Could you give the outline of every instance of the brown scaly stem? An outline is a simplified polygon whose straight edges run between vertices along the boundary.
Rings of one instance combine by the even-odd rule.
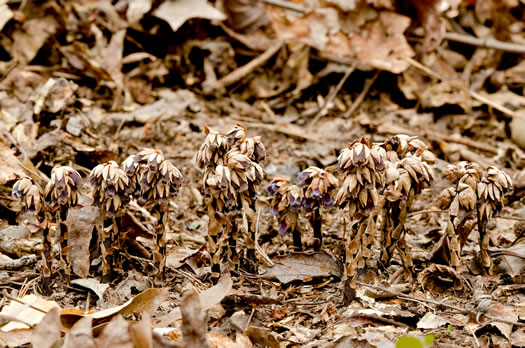
[[[246,255],[244,264],[242,265],[244,270],[250,273],[257,273],[257,267],[256,250],[255,243],[256,221],[256,213],[255,215],[256,208],[254,202],[252,202],[245,208],[245,212],[247,221],[247,230],[244,236],[244,239],[246,247]]]
[[[56,215],[56,223],[57,233],[59,237],[59,255],[60,267],[62,271],[64,271],[66,281],[69,283],[69,280],[71,272],[70,262],[69,255],[68,239],[69,233],[69,226],[66,221],[67,217],[68,207],[62,206],[61,204],[59,211]]]
[[[41,288],[42,288],[45,294],[49,295],[51,292],[52,277],[51,277],[53,258],[53,250],[50,231],[47,225],[43,230],[43,236],[42,243],[43,247],[42,254],[43,263]]]
[[[366,259],[369,253],[366,252],[368,240],[366,232],[369,224],[369,217],[365,215],[362,215],[357,222],[352,225],[350,240],[347,249],[347,254],[346,259],[348,263],[347,268],[347,273],[352,288],[354,289],[359,276],[359,272],[364,270],[366,265],[365,259]]]
[[[320,211],[320,208],[315,208],[312,212],[310,216],[310,223],[313,229],[314,235],[314,249],[315,251],[319,251],[321,247],[323,242],[322,227],[322,219]]]
[[[51,294],[52,275],[53,254],[52,241],[50,234],[50,226],[49,222],[53,220],[53,214],[48,210],[43,210],[48,206],[43,207],[44,200],[42,188],[29,177],[22,177],[16,181],[13,187],[12,194],[13,198],[17,200],[21,200],[23,210],[32,215],[36,218],[38,225],[42,230],[43,237],[42,242],[43,246],[41,256],[43,260],[42,265],[42,276],[41,287],[46,294]]]
[[[108,283],[112,281],[115,275],[114,268],[118,265],[120,258],[119,252],[120,248],[119,241],[119,228],[117,220],[115,217],[109,219],[104,215],[106,211],[102,211],[101,214],[103,218],[103,224],[99,234],[100,248],[102,252],[102,283]]]
[[[228,235],[228,249],[227,256],[230,266],[230,270],[238,270],[239,262],[239,256],[237,251],[238,237],[239,233],[237,227],[236,215],[230,217],[230,229]]]
[[[480,248],[480,259],[482,268],[485,274],[492,274],[492,267],[493,263],[490,255],[488,251],[490,239],[490,235],[487,233],[486,228],[489,221],[483,217],[478,219],[479,244]],[[479,211],[477,216],[480,216]]]
[[[405,224],[409,208],[413,203],[415,196],[415,192],[410,190],[408,198],[404,201],[397,201],[387,203],[385,218],[385,226],[382,239],[382,245],[380,258],[382,266],[386,268],[392,257],[395,250],[399,252],[406,271],[411,273],[413,265],[409,250],[406,244],[405,237],[406,233]]]
[[[215,283],[219,280],[221,272],[220,265],[221,267],[221,257],[222,249],[219,243],[219,231],[222,230],[223,223],[222,222],[222,217],[217,214],[213,209],[209,209],[208,213],[209,217],[208,232],[208,251],[210,255],[211,261],[211,280]]]
[[[153,253],[153,258],[154,266],[156,270],[154,276],[154,285],[160,286],[164,277],[165,273],[166,251],[166,239],[167,229],[169,221],[169,208],[168,204],[167,204],[157,206],[155,210],[157,210],[159,214],[159,218],[156,228],[155,226],[156,236],[155,245],[155,249]]]
[[[294,228],[292,231],[292,235],[293,243],[294,247],[299,251],[301,251],[303,250],[302,239],[301,240],[302,235],[301,230],[300,230],[298,225],[294,227]]]

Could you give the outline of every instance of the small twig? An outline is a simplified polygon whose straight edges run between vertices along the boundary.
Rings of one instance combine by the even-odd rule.
[[[259,244],[258,242],[259,228],[259,223],[260,219],[261,211],[262,210],[258,209],[257,214],[256,224],[255,231],[255,245],[256,249],[264,260],[271,266],[274,266],[275,264],[266,254],[262,249]]]
[[[472,329],[469,325],[465,325],[465,326],[471,334],[472,335],[474,339],[474,343],[476,348],[480,348],[479,342],[475,334]]]
[[[356,99],[351,105],[348,111],[344,114],[343,118],[349,118],[357,109],[364,100],[370,89],[376,80],[379,75],[381,71],[377,70],[373,77],[367,80],[363,89],[359,95]]]
[[[250,323],[255,312],[255,307],[253,307],[251,311],[251,313],[246,323],[244,330],[245,332],[249,327]]]
[[[312,10],[298,4],[293,3],[289,1],[283,0],[263,0],[263,2],[267,3],[267,4],[295,11],[302,13],[306,13]]]
[[[448,213],[448,211],[446,210],[430,209],[428,210],[421,210],[412,212],[407,215],[407,217],[428,213]],[[512,216],[507,216],[495,215],[494,218],[501,219],[517,221],[525,221],[525,218],[516,217]]]
[[[465,87],[458,86],[459,89],[469,94],[473,98],[511,117],[525,119],[525,116],[513,111],[508,108],[481,95],[480,94]],[[447,81],[442,76],[412,58],[408,57],[402,58],[408,62],[408,63],[426,73],[426,74],[442,81]]]
[[[177,273],[187,278],[192,282],[193,282],[197,284],[202,288],[200,289],[196,289],[200,291],[203,289],[205,290],[209,288],[208,287],[198,279],[189,273],[178,269],[173,267],[170,267],[170,270],[171,269]]]
[[[344,75],[334,89],[330,91],[328,95],[325,99],[323,104],[317,113],[309,126],[309,127],[313,127],[317,122],[324,114],[328,106],[335,98],[346,81],[350,75],[355,69],[357,66],[357,60],[350,66],[349,66]]]
[[[14,270],[27,266],[31,265],[37,262],[37,258],[34,254],[32,255],[27,255],[17,259],[5,261],[0,262],[0,270]]]
[[[397,297],[402,298],[413,301],[420,302],[425,302],[444,307],[452,309],[460,313],[464,314],[477,315],[477,312],[473,311],[457,306],[448,304],[441,301],[437,301],[408,295],[379,286],[377,286],[357,281],[357,284],[363,286],[390,293],[391,294]],[[525,323],[520,323],[518,322],[490,316],[484,315],[488,319],[499,322],[505,323],[522,327],[525,327]]]
[[[4,297],[12,301],[14,301],[24,305],[30,308],[45,314],[47,314],[47,311],[33,305],[27,303],[23,301],[24,300],[12,296],[7,293],[6,289],[3,289],[2,294]]]
[[[411,212],[407,215],[407,217],[411,217],[411,216],[423,214],[428,213],[445,213],[449,212],[447,210],[429,209],[427,210],[422,210]]]
[[[495,215],[494,217],[498,219],[512,220],[517,221],[525,221],[525,218],[516,217],[512,216],[507,216]]]
[[[84,312],[87,313],[89,313],[90,303],[91,291],[88,291],[87,294],[85,308]]]
[[[461,33],[446,32],[444,38],[447,40],[458,42],[478,47],[494,49],[502,51],[516,53],[521,54],[525,54],[525,45],[521,44],[505,42],[497,40],[493,38],[478,38],[470,35],[460,34]]]
[[[282,40],[278,42],[270,47],[264,52],[260,55],[248,63],[236,69],[230,73],[218,80],[216,86],[215,85],[216,90],[220,90],[240,80],[245,77],[267,61],[276,53],[279,51],[283,44]]]

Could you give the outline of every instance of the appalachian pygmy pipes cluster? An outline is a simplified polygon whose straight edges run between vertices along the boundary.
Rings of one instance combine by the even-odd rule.
[[[113,268],[120,266],[119,254],[121,247],[120,233],[121,219],[127,208],[127,203],[134,198],[145,208],[150,210],[158,219],[155,229],[155,245],[152,255],[154,268],[153,281],[157,286],[161,283],[164,270],[166,251],[166,231],[168,226],[169,200],[177,193],[183,179],[179,171],[170,161],[165,159],[161,151],[150,149],[145,149],[137,154],[129,157],[119,166],[116,162],[112,161],[98,165],[92,171],[90,177],[92,188],[93,204],[100,208],[101,222],[96,226],[99,254],[102,258],[102,270],[103,281],[110,281]],[[36,217],[43,234],[43,243],[42,290],[48,293],[51,291],[53,264],[53,242],[51,224],[54,218],[58,238],[60,269],[68,282],[71,271],[69,255],[68,236],[70,226],[66,222],[69,209],[74,208],[78,202],[79,190],[83,184],[80,174],[68,166],[53,168],[51,178],[43,191],[39,184],[29,177],[20,178],[13,187],[13,197],[22,200],[23,209]]]
[[[468,237],[477,223],[479,234],[479,243],[480,247],[479,262],[484,273],[492,274],[492,261],[488,250],[490,237],[486,230],[487,224],[495,213],[499,213],[503,207],[504,196],[513,191],[512,179],[504,172],[492,166],[487,167],[485,175],[482,169],[477,163],[467,162],[461,162],[456,165],[449,165],[444,172],[445,178],[451,182],[452,186],[443,190],[439,197],[440,208],[448,210],[450,218],[447,224],[446,231],[440,243],[433,253],[433,260],[442,259],[457,269],[461,264],[461,251]]]
[[[202,171],[209,219],[208,230],[208,246],[212,264],[212,281],[217,281],[221,273],[220,266],[224,250],[232,270],[239,266],[239,257],[237,249],[237,241],[239,233],[239,221],[245,213],[248,222],[248,226],[244,238],[246,249],[247,271],[254,272],[256,268],[255,249],[255,217],[257,193],[265,173],[259,163],[266,158],[265,148],[261,141],[260,137],[247,138],[247,130],[242,125],[237,125],[225,135],[205,127],[206,138],[195,156],[195,162]],[[223,245],[223,241],[227,241],[227,246]]]
[[[292,235],[296,250],[304,250],[299,220],[304,216],[310,223],[314,236],[313,249],[320,250],[323,244],[323,218],[326,210],[336,207],[348,210],[351,223],[345,251],[348,284],[355,287],[359,274],[365,271],[373,257],[372,249],[376,238],[380,236],[380,254],[377,260],[380,267],[386,268],[397,250],[408,277],[413,273],[412,256],[405,240],[407,215],[417,196],[433,182],[431,166],[436,158],[420,138],[396,134],[381,143],[372,143],[364,137],[357,139],[341,150],[337,160],[337,167],[324,169],[312,166],[299,173],[295,182],[283,177],[275,177],[265,189],[270,197],[271,214],[278,219],[280,233]],[[231,270],[237,270],[242,259],[244,269],[254,274],[257,270],[255,243],[257,195],[265,174],[260,164],[267,155],[260,137],[248,137],[246,128],[238,124],[224,135],[205,126],[205,139],[195,156],[195,163],[201,170],[208,214],[208,249],[211,259],[211,275],[214,282],[220,278],[222,261],[228,261]],[[112,281],[114,267],[122,267],[121,251],[125,240],[122,236],[122,221],[130,201],[134,200],[158,219],[153,227],[154,243],[151,252],[153,264],[153,281],[156,286],[162,283],[166,259],[166,234],[169,227],[169,201],[177,192],[182,183],[181,173],[158,149],[145,149],[120,163],[113,161],[100,164],[93,169],[90,176],[93,204],[99,207],[101,219],[96,227],[97,247],[101,261],[102,281]],[[440,207],[449,211],[447,227],[443,237],[432,253],[432,259],[457,268],[461,266],[461,250],[473,228],[477,225],[480,235],[480,264],[487,274],[492,270],[487,225],[493,215],[502,209],[504,196],[512,190],[512,182],[509,176],[495,167],[488,167],[485,173],[477,163],[461,162],[447,167],[443,174],[453,185],[443,191],[439,198]],[[80,174],[70,167],[55,167],[44,189],[30,177],[20,178],[13,187],[13,197],[21,200],[24,211],[30,214],[43,233],[42,289],[49,293],[52,284],[53,264],[53,241],[58,238],[59,268],[67,281],[71,273],[68,242],[69,226],[67,222],[68,210],[77,206],[80,189],[83,183]],[[242,231],[246,253],[239,252],[238,238]],[[51,238],[54,224],[57,238]]]

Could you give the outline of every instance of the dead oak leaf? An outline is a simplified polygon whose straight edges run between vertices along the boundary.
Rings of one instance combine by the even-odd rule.
[[[23,64],[27,64],[33,59],[49,37],[56,33],[58,26],[58,22],[51,16],[47,16],[42,18],[36,18],[28,20],[23,24],[22,28],[15,30],[12,35],[13,40],[11,49],[7,48],[11,53],[14,59]]]
[[[207,2],[206,0],[179,0],[175,1],[164,1],[161,6],[154,11],[153,15],[166,21],[171,27],[174,32],[175,32],[188,20],[192,18],[202,18],[212,20],[217,20],[221,21],[227,18],[225,15]]]
[[[13,153],[6,142],[0,139],[0,185],[5,185],[7,182],[12,181],[19,177],[25,176],[21,163],[17,157]]]
[[[379,12],[369,7],[362,7],[355,11],[342,12],[330,4],[324,4],[314,10],[303,14],[292,14],[270,6],[265,7],[274,29],[280,39],[289,42],[302,42],[319,50],[326,54],[338,57],[356,57],[363,63],[378,69],[390,71],[397,74],[406,70],[410,66],[404,58],[414,56],[414,52],[404,36],[404,32],[410,24],[410,18],[390,11],[383,11]]]
[[[334,276],[341,279],[343,272],[343,267],[341,263],[332,258],[328,253],[322,251],[311,254],[303,253],[294,253],[273,259],[275,265],[269,268],[262,277],[266,279],[277,279],[282,283],[288,283],[294,281],[306,281],[315,278],[327,277]]]

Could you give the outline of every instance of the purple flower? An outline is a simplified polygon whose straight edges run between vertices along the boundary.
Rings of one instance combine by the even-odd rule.
[[[311,180],[310,175],[310,173],[306,172],[300,172],[299,174],[298,172],[297,178],[298,182],[296,183],[299,185],[309,184]]]
[[[313,207],[314,203],[315,204],[314,200],[310,199],[304,199],[303,202],[303,208],[307,211],[311,211]]]
[[[322,196],[320,191],[319,188],[315,188],[317,189],[313,191],[311,195],[311,198],[316,199],[320,199]]]
[[[269,194],[273,196],[276,194],[279,188],[277,184],[276,183],[272,183],[267,186],[266,190],[268,193]]]
[[[335,205],[335,203],[329,195],[327,195],[324,197],[324,201],[323,203],[325,207],[331,207]]]
[[[273,216],[277,216],[279,215],[279,211],[277,207],[275,207],[270,210],[270,214]]]
[[[294,208],[295,207],[300,207],[302,204],[302,200],[300,199],[296,199],[294,196],[290,195],[290,207]]]
[[[285,222],[282,222],[280,225],[279,229],[279,233],[283,235],[288,235],[291,233],[288,230],[288,229]]]

